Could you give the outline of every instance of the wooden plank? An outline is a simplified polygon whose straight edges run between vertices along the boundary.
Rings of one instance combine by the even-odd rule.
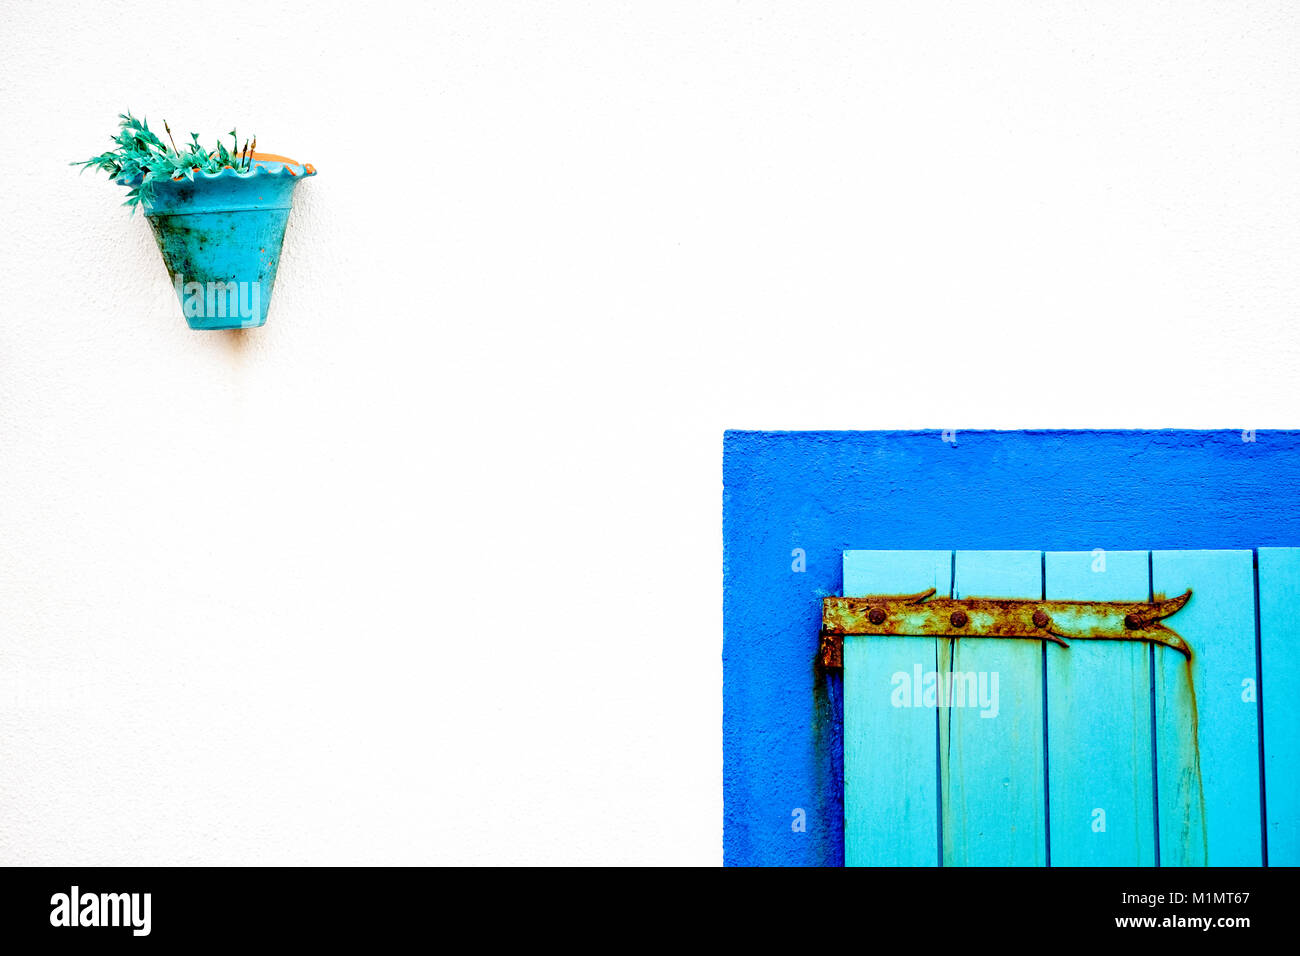
[[[1041,643],[1027,640],[969,638],[957,641],[939,640],[939,669],[954,681],[950,698],[942,699],[939,714],[940,803],[943,820],[942,846],[944,866],[1046,865],[1046,852]],[[955,597],[1042,598],[1041,552],[958,552],[955,557]],[[973,681],[978,693],[973,707],[968,692]],[[977,699],[982,685],[985,701]]]
[[[1255,604],[1253,554],[1249,551],[1157,551],[1152,554],[1153,587],[1157,596],[1173,596],[1192,587],[1194,594],[1185,608],[1166,622],[1189,642],[1193,652],[1190,661],[1176,650],[1155,646],[1156,755],[1159,844],[1159,863],[1163,866],[1244,866],[1262,864],[1256,703],[1243,699],[1243,681],[1255,677]]]
[[[1264,768],[1267,815],[1267,861],[1270,866],[1300,866],[1300,697],[1295,693],[1300,684],[1300,561],[1300,549],[1260,548],[1258,553],[1261,695],[1263,722]]]
[[[848,636],[844,645],[844,693],[845,865],[936,866],[938,861],[938,812],[936,766],[936,707],[932,696],[928,707],[914,681],[936,671],[936,640],[924,638]],[[939,594],[950,595],[952,554],[948,551],[845,551],[843,557],[844,595],[916,593],[933,586]]]
[[[1155,862],[1155,830],[1152,767],[1150,651],[1147,643],[1075,640],[1067,648],[1046,644],[1048,704],[1047,724],[1050,855],[1052,866],[1153,866]],[[1149,600],[1150,588],[1148,551],[1048,553],[1045,557],[1046,597],[1060,600]]]

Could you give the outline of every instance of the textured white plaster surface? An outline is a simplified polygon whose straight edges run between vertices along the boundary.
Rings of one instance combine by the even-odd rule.
[[[721,859],[720,452],[723,427],[1296,426],[1300,244],[1300,7],[1286,3],[357,3],[2,2],[0,13],[0,573],[0,862],[48,864],[318,862],[715,862]],[[316,164],[321,175],[299,188],[268,326],[242,335],[188,331],[143,218],[129,218],[117,188],[65,164],[103,149],[120,109],[211,138],[236,125],[266,149]]]

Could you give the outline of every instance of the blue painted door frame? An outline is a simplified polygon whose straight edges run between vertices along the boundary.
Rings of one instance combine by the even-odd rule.
[[[1300,431],[1226,431],[956,432],[836,432],[729,432],[724,436],[724,861],[730,865],[838,865],[844,863],[843,692],[841,680],[815,671],[821,597],[844,593],[842,554],[849,550],[1041,550],[1050,552],[1256,550],[1261,564],[1275,559],[1267,549],[1300,544]],[[1269,695],[1267,683],[1259,689],[1264,714],[1291,706],[1282,694]],[[1260,618],[1284,616],[1280,602],[1261,597]],[[1280,816],[1277,832],[1294,832],[1296,813]],[[1274,648],[1280,674],[1297,665]],[[1277,761],[1264,734],[1265,768]]]

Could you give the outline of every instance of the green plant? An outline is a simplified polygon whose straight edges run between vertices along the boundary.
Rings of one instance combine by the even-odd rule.
[[[152,202],[157,183],[185,178],[193,181],[195,172],[202,171],[216,173],[228,167],[242,173],[250,171],[256,143],[255,136],[240,149],[236,130],[230,131],[235,148],[233,153],[220,140],[215,150],[207,151],[200,146],[198,134],[191,133],[191,142],[183,149],[177,148],[169,127],[164,120],[165,130],[171,143],[170,147],[159,139],[148,126],[147,121],[135,118],[128,112],[120,115],[120,129],[113,139],[116,149],[70,165],[101,169],[113,178],[133,185],[124,204],[132,207],[132,215],[143,201],[146,205]]]

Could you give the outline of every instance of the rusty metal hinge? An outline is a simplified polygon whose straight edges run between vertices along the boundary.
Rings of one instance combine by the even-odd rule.
[[[910,596],[824,597],[820,653],[821,663],[830,670],[843,668],[843,639],[846,635],[1002,638],[1046,640],[1068,647],[1066,640],[1143,640],[1172,648],[1191,658],[1191,649],[1183,638],[1160,622],[1180,610],[1191,597],[1191,590],[1174,598],[1143,602],[1060,601],[971,598],[965,599],[933,598],[935,588]]]

